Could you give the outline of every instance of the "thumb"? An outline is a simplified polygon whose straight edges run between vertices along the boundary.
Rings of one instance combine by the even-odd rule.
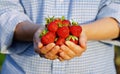
[[[40,42],[38,42],[38,48],[42,48],[43,46],[44,45]]]
[[[79,38],[79,43],[82,48],[86,49],[87,45],[86,46],[87,41],[87,37],[85,33],[83,32],[81,32],[81,34]]]

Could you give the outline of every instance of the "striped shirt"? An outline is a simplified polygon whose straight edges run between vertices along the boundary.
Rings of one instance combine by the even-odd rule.
[[[58,59],[54,60],[50,60],[43,58],[39,57],[39,55],[34,52],[33,43],[29,42],[25,42],[13,41],[13,37],[15,28],[17,24],[23,21],[28,20],[37,24],[44,25],[45,23],[45,17],[52,16],[58,17],[65,16],[68,20],[73,19],[81,24],[90,23],[98,19],[105,17],[112,17],[119,21],[120,22],[120,11],[120,0],[0,0],[0,49],[1,53],[6,53],[6,59],[3,65],[2,70],[2,74],[116,74],[116,72],[114,64],[114,49],[113,45],[106,43],[105,43],[98,41],[88,41],[87,46],[87,51],[83,53],[81,57],[77,57],[72,59],[68,61],[60,62]]]

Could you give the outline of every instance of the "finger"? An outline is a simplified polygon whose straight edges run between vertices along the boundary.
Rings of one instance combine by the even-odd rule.
[[[55,43],[51,43],[45,46],[47,48],[45,49],[49,49],[48,50],[53,48],[55,45]]]
[[[33,39],[34,44],[34,48],[36,52],[40,50],[39,49],[43,47],[43,45],[40,41],[39,43],[39,40],[35,39]]]
[[[82,32],[79,38],[79,43],[82,48],[86,49],[87,38],[85,34],[83,33]]]
[[[36,40],[34,39],[33,38],[34,48],[36,51],[38,49]]]
[[[39,53],[39,48],[38,48],[36,43],[34,41],[34,49],[36,53]]]
[[[34,37],[33,38],[34,42],[38,43],[39,42],[40,42],[39,34],[41,33],[36,32]]]
[[[38,44],[38,48],[40,49],[44,46],[43,45],[40,41]]]
[[[51,54],[56,55],[58,52],[60,48],[59,46],[55,46],[52,50],[48,52],[48,54],[51,53]]]
[[[54,48],[47,53],[45,55],[46,58],[53,59],[57,57],[57,55],[56,55],[58,52],[60,47],[59,46],[55,46]]]
[[[58,54],[62,52],[64,51],[62,49],[61,51],[61,47],[58,52]]]
[[[58,57],[58,58],[61,62],[65,60],[61,57]]]
[[[40,49],[39,49],[37,44],[34,40],[33,44],[34,42],[34,49],[36,53],[40,53]]]
[[[83,53],[83,48],[82,48],[78,45],[74,44],[73,42],[67,41],[65,42],[68,47],[74,52],[77,54],[75,55],[81,55],[82,51]]]
[[[68,56],[73,57],[76,55],[73,51],[66,46],[64,45],[62,45],[61,48]]]
[[[54,55],[50,53],[49,54],[45,54],[45,58],[52,60],[54,60],[58,58],[58,56],[56,55]]]
[[[40,51],[42,54],[45,54],[52,49],[55,45],[54,43],[51,43],[41,48]]]
[[[59,56],[65,60],[70,60],[72,58],[68,56],[65,52],[61,52],[60,54],[61,55]]]
[[[33,40],[39,47],[39,44],[41,40],[39,36],[43,29],[44,28],[41,29],[40,27],[38,31],[37,29],[37,32],[35,34],[33,38]],[[43,45],[42,42],[41,44]]]
[[[59,49],[58,53],[56,55],[60,56],[60,53],[64,51],[61,49]]]

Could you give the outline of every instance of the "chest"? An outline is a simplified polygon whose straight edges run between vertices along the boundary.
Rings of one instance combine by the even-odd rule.
[[[36,21],[38,19],[34,19],[32,18],[36,18],[39,17],[44,18],[48,16],[55,16],[57,17],[64,16],[68,19],[75,19],[75,21],[77,21],[81,23],[88,22],[94,20],[98,12],[98,8],[100,4],[100,1],[102,0],[23,0],[22,3],[23,7],[24,6],[26,13],[30,18]]]

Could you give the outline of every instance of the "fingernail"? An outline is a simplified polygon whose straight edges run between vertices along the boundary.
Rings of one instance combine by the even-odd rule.
[[[67,41],[65,42],[67,46],[68,45],[70,44],[70,41]]]
[[[42,48],[43,44],[39,42],[38,44],[38,48]]]

